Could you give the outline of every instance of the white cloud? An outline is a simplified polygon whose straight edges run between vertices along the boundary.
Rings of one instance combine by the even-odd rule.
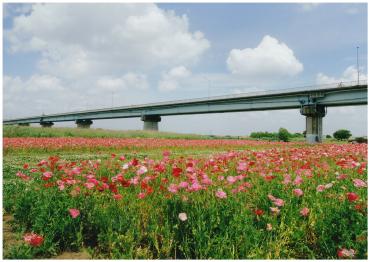
[[[357,81],[358,79],[358,72],[356,67],[352,65],[348,67],[344,70],[344,71],[340,77],[336,77],[328,76],[322,73],[321,72],[317,74],[316,79],[316,83],[319,84],[329,84],[336,83],[353,81]],[[360,77],[359,75],[360,80],[364,80],[367,79],[367,75],[361,72],[363,70],[362,66],[360,69]]]
[[[168,72],[162,74],[162,78],[159,82],[158,86],[159,90],[164,91],[172,91],[179,88],[180,82],[185,79],[189,77],[191,73],[188,69],[183,66],[179,66],[173,68]]]
[[[10,94],[14,93],[18,93],[20,94],[26,92],[31,92],[35,93],[48,91],[53,92],[63,91],[64,89],[60,79],[56,77],[48,75],[41,75],[35,74],[37,75],[32,75],[29,79],[23,80],[19,77],[4,76],[4,88],[5,94],[10,93]]]
[[[4,75],[3,82],[4,95],[3,98],[3,110],[5,118],[27,116],[43,113],[41,112],[57,112],[64,103],[74,97],[72,92],[65,92],[66,90],[63,85],[62,80],[54,76],[36,74],[26,79]],[[64,100],[60,104],[59,101]]]
[[[257,80],[276,79],[294,76],[303,71],[303,66],[294,55],[293,51],[283,42],[279,42],[276,38],[266,35],[256,48],[247,48],[242,50],[238,49],[233,49],[231,50],[227,59],[227,65],[230,71],[234,74],[242,75],[247,78]]]
[[[40,71],[58,76],[73,78],[81,77],[87,74],[116,74],[127,71],[156,69],[160,66],[167,67],[181,64],[190,65],[197,61],[204,52],[209,48],[210,43],[200,31],[190,32],[188,19],[186,15],[178,16],[174,12],[162,10],[154,4],[34,4],[29,15],[20,15],[14,18],[14,24],[12,28],[4,32],[5,38],[9,43],[11,52],[39,52],[42,58],[39,62]]]
[[[31,12],[32,8],[32,4],[24,3],[4,3],[3,6],[3,17],[6,18],[11,17],[17,15],[29,14]]]
[[[97,86],[105,90],[114,91],[128,89],[141,89],[143,90],[148,88],[148,84],[146,78],[146,76],[142,74],[128,73],[121,77],[118,77],[106,76],[100,77],[97,81]]]
[[[37,74],[31,76],[27,78],[15,77],[4,75],[3,82],[3,109],[4,115],[8,118],[13,117],[23,117],[35,115],[46,114],[59,113],[80,110],[105,108],[115,106],[120,106],[146,103],[150,101],[151,94],[149,89],[146,75],[137,73],[127,73],[119,77],[112,76],[92,77],[75,81],[64,80],[54,76]],[[142,93],[145,89],[145,94]]]

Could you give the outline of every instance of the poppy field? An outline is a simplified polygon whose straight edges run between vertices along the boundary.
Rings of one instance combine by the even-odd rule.
[[[51,258],[65,251],[78,252],[84,248],[92,258],[121,259],[270,259],[276,258],[325,259],[367,258],[367,144],[333,144],[307,145],[303,143],[264,142],[241,140],[198,140],[129,138],[125,139],[41,138],[4,138],[3,187],[3,213],[13,217],[12,226],[17,243],[4,249],[4,258]]]

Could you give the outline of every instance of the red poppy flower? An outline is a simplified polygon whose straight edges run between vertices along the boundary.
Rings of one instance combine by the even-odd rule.
[[[44,240],[45,239],[41,236],[34,233],[28,233],[24,235],[24,241],[30,245],[34,247],[36,247],[41,246]]]
[[[347,197],[350,202],[353,202],[359,199],[359,197],[356,193],[350,192],[351,193],[347,193]]]
[[[257,209],[253,212],[258,216],[260,216],[264,214],[264,211],[260,209]]]
[[[172,170],[172,175],[175,177],[179,177],[181,175],[182,171],[182,169],[178,167],[174,167]]]

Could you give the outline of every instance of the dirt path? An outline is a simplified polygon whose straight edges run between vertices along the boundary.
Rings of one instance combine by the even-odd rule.
[[[62,260],[67,259],[80,260],[87,259],[91,259],[91,257],[89,253],[85,250],[83,250],[79,252],[64,252],[61,254],[57,256],[50,258],[53,259],[58,259]]]
[[[4,250],[8,248],[9,246],[13,246],[21,243],[21,240],[17,240],[16,234],[12,231],[12,228],[11,223],[13,220],[13,216],[8,214],[4,214],[3,217],[3,246]]]

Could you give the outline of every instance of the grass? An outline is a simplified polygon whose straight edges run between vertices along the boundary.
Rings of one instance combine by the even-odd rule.
[[[50,128],[34,127],[21,126],[11,125],[4,125],[3,128],[3,136],[6,137],[73,137],[96,138],[156,138],[179,139],[244,139],[247,137],[235,136],[219,136],[209,135],[187,134],[183,134],[168,132],[146,131],[134,130],[126,131],[108,130],[97,128],[99,129],[62,128],[58,128],[54,127]]]

